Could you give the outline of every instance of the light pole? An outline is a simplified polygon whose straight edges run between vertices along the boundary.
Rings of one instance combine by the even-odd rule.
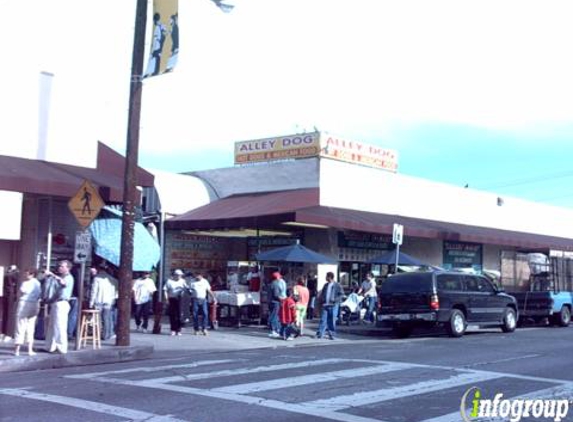
[[[135,205],[137,194],[137,177],[139,134],[141,109],[142,83],[145,43],[145,36],[147,16],[147,0],[137,0],[131,74],[129,103],[126,157],[124,179],[122,227],[120,256],[118,306],[118,320],[116,332],[116,346],[130,346],[130,331],[132,276],[134,241]]]
[[[118,309],[118,316],[116,332],[116,346],[130,346],[130,333],[131,303],[133,276],[132,272],[133,264],[134,241],[135,207],[137,195],[137,177],[140,119],[141,113],[142,84],[145,46],[145,37],[147,18],[147,0],[137,0],[130,87],[126,155],[124,179],[123,202],[122,231],[121,236],[119,277],[119,290],[117,303]],[[211,0],[224,12],[230,12],[234,6],[226,4],[221,0]]]

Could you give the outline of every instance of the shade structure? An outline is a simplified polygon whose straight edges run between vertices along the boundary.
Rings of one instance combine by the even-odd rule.
[[[304,263],[329,264],[337,264],[337,261],[332,258],[321,254],[305,247],[299,244],[295,244],[259,253],[255,256],[258,261],[280,262]]]
[[[122,213],[104,206],[104,208],[97,219],[92,222],[89,228],[94,240],[94,253],[117,267],[120,263],[121,233],[122,223]],[[160,254],[160,247],[158,243],[152,236],[142,223],[136,222],[134,228],[134,242],[133,271],[149,271],[159,262]]]
[[[396,250],[392,250],[368,260],[368,263],[375,264],[396,265],[396,256],[397,252]],[[399,252],[398,261],[398,265],[409,266],[426,266],[427,264],[422,262],[415,258],[403,252]]]

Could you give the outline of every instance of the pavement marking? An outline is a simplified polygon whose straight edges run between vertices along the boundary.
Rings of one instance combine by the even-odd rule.
[[[550,396],[559,388],[566,388],[565,394],[569,394],[569,387],[573,393],[573,383],[569,381],[541,377],[446,366],[408,363],[382,360],[333,358],[314,361],[297,362],[248,368],[242,367],[217,371],[142,380],[130,380],[109,377],[115,373],[124,373],[125,371],[107,371],[103,377],[86,374],[93,381],[143,388],[148,388],[225,400],[269,408],[343,422],[386,422],[382,420],[343,413],[347,409],[449,389],[463,385],[476,385],[477,383],[502,378],[527,381],[539,381],[549,383],[560,384],[560,386],[531,393]],[[431,379],[417,383],[381,389],[373,391],[361,391],[356,393],[300,403],[291,403],[249,395],[257,392],[332,381],[353,376],[404,370],[415,368],[452,371],[456,374],[443,379]],[[177,382],[247,374],[253,374],[308,367],[349,362],[365,363],[366,367],[325,372],[316,374],[274,379],[265,381],[231,385],[210,389],[171,384]],[[461,414],[457,411],[422,422],[459,422]],[[188,367],[197,367],[202,362],[196,362]],[[212,363],[217,361],[202,361]],[[127,371],[134,372],[136,368]],[[188,365],[175,365],[179,367]]]
[[[504,397],[504,399],[533,399],[531,400],[540,399],[571,399],[573,396],[573,383],[564,383],[564,384],[516,396]],[[419,422],[460,422],[460,409],[458,411],[425,420]],[[487,422],[503,422],[507,421],[507,418],[495,417],[490,417]],[[461,403],[461,396],[460,398],[460,405]]]
[[[180,369],[196,368],[200,366],[220,364],[224,363],[237,362],[237,359],[227,359],[223,360],[213,360],[201,361],[184,364],[172,365],[168,365],[153,367],[148,366],[132,368],[121,370],[108,371],[64,376],[65,378],[82,379],[97,378],[102,376],[120,374],[124,374],[138,372],[151,372],[166,371]]]
[[[466,384],[470,384],[500,378],[500,376],[496,374],[480,372],[476,372],[470,373],[464,373],[446,378],[423,381],[418,383],[383,389],[365,391],[357,393],[302,403],[300,404],[310,408],[323,409],[327,409],[333,411],[337,411],[353,407],[357,407],[410,396],[419,395],[450,388]]]
[[[0,389],[0,394],[42,401],[59,404],[65,406],[79,408],[84,410],[107,414],[115,416],[122,417],[134,422],[140,421],[151,422],[184,422],[183,420],[174,418],[168,415],[164,416],[136,410],[110,405],[103,403],[68,397],[32,392],[26,389]]]
[[[184,386],[158,383],[151,381],[128,381],[123,383],[129,385],[133,385],[184,394],[197,395],[205,397],[220,399],[279,410],[327,419],[344,422],[388,422],[383,420],[342,413],[334,412],[327,409],[311,409],[296,403],[292,403],[246,395],[227,393]]]
[[[233,376],[238,375],[259,373],[308,367],[347,362],[353,360],[335,358],[313,361],[297,362],[248,368],[230,369],[226,370],[197,373],[159,378],[154,378],[153,380],[158,383],[167,383],[206,379],[210,379],[216,377]]]
[[[249,394],[262,391],[266,391],[318,383],[324,382],[335,381],[341,379],[373,375],[395,371],[410,369],[410,365],[397,363],[399,364],[387,364],[383,365],[349,369],[316,374],[276,379],[267,381],[231,385],[219,388],[212,389],[211,391],[239,394]]]

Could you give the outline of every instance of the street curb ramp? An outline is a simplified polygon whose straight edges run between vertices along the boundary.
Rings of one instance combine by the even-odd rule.
[[[78,351],[71,351],[66,354],[48,354],[40,353],[35,356],[28,356],[24,354],[18,357],[0,360],[0,372],[6,372],[29,371],[60,368],[123,362],[139,360],[147,358],[153,354],[154,348],[150,345],[144,346],[117,346],[96,350],[86,349]]]

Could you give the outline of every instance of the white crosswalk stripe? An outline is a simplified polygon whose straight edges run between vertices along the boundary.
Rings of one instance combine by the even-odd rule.
[[[333,358],[315,360],[289,362],[251,367],[243,361],[215,360],[200,361],[181,365],[170,365],[168,370],[177,371],[176,375],[165,377],[148,376],[142,379],[141,374],[154,374],[151,368],[131,368],[127,370],[102,372],[69,376],[99,382],[199,396],[268,408],[343,422],[385,422],[381,419],[351,414],[350,410],[396,400],[459,388],[463,389],[478,385],[483,386],[492,381],[506,378],[524,384],[540,382],[554,384],[550,387],[523,395],[529,398],[553,397],[558,393],[569,398],[573,393],[573,384],[562,380],[497,372],[369,359],[351,359]],[[289,402],[260,396],[263,392],[277,391],[300,386],[299,393],[306,388],[313,392],[313,398],[320,397],[321,391],[336,391],[340,393],[340,388],[332,388],[338,381],[387,373],[393,373],[393,379],[400,379],[400,371],[411,371],[404,379],[415,380],[399,385],[371,388],[365,383],[346,394],[334,394],[330,397],[304,401]],[[460,402],[452,403],[450,413],[430,418],[422,422],[458,422],[461,416],[459,410]],[[216,379],[222,379],[217,387],[200,387],[192,383],[209,380],[209,385],[216,384]],[[423,370],[423,379],[412,378],[412,371]],[[289,370],[297,370],[296,374],[288,376]],[[301,369],[309,370],[303,375],[299,375]],[[233,383],[234,378],[239,376],[241,381]],[[201,372],[193,372],[202,367],[206,369]],[[217,371],[218,365],[224,366]]]
[[[296,377],[289,377],[267,381],[233,385],[214,389],[213,391],[241,394],[250,394],[262,391],[266,391],[318,383],[341,380],[340,379],[374,375],[411,368],[409,364],[388,364],[370,367],[365,367],[357,369],[351,369],[329,372],[322,374],[315,374]]]

